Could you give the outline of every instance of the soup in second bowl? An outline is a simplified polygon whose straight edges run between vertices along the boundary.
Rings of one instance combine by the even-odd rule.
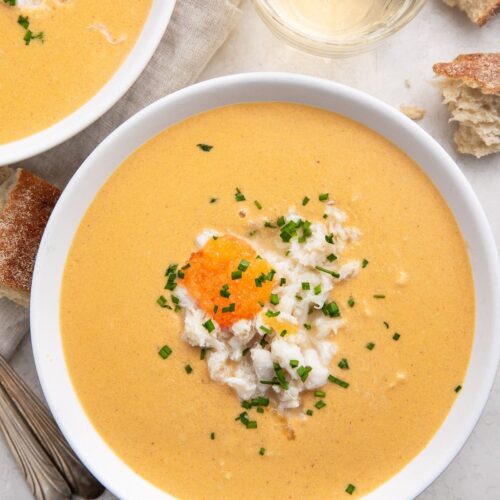
[[[23,138],[47,128],[72,113],[97,93],[113,75],[137,41],[152,4],[152,0],[136,0],[132,2],[120,0],[5,0],[0,3],[0,122],[0,145]]]

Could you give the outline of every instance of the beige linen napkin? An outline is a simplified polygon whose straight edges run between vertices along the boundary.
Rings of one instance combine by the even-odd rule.
[[[44,154],[23,162],[19,165],[37,173],[62,188],[93,149],[115,128],[141,109],[159,98],[194,82],[215,53],[227,38],[239,18],[240,13],[239,6],[240,0],[178,0],[166,33],[150,63],[134,85],[118,103],[98,121],[72,139]],[[0,299],[0,353],[9,359],[20,341],[28,331],[29,326],[28,311],[4,299]]]

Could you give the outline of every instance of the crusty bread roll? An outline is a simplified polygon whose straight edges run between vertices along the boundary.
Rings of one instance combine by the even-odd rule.
[[[458,8],[466,13],[470,20],[479,26],[483,26],[490,18],[494,16],[496,12],[500,10],[500,0],[443,0],[447,5]]]
[[[459,152],[473,155],[479,158],[486,155],[500,151],[500,53],[486,53],[484,54],[474,54],[460,55],[449,63],[439,63],[434,65],[433,69],[436,74],[445,77],[443,84],[443,96],[451,115],[451,120],[458,123],[457,129],[454,135],[454,140]]]
[[[58,189],[42,179],[22,169],[14,170],[8,167],[0,167],[0,297],[4,296],[21,305],[28,307],[32,275],[35,258],[42,235],[46,224],[60,193]]]

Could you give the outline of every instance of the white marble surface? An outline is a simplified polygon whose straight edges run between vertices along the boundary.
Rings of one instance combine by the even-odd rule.
[[[417,105],[427,109],[427,116],[419,123],[443,145],[456,160],[474,188],[491,223],[497,244],[500,249],[500,155],[479,160],[458,155],[454,152],[445,108],[440,103],[440,93],[431,82],[433,75],[431,67],[434,62],[450,60],[459,53],[500,50],[500,17],[481,29],[476,28],[461,14],[444,6],[440,0],[431,0],[417,18],[407,27],[373,52],[348,59],[327,60],[300,53],[286,46],[272,35],[256,16],[249,0],[244,0],[242,21],[225,46],[215,57],[202,75],[202,79],[233,73],[251,71],[283,71],[304,73],[338,81],[365,91],[396,107],[404,103]],[[500,500],[500,376],[497,380],[488,404],[478,425],[462,451],[441,477],[420,496],[420,500]],[[32,498],[0,437],[0,500],[22,500]],[[39,392],[39,387],[33,365],[30,342],[26,338],[13,362],[14,366],[25,379]],[[405,86],[404,79],[411,80],[411,88]]]

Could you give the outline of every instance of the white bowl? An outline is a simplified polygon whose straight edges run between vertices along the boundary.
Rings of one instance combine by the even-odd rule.
[[[154,0],[143,29],[135,45],[111,79],[89,100],[79,108],[62,120],[39,132],[18,140],[0,146],[0,166],[18,162],[46,151],[72,137],[98,119],[116,103],[134,83],[146,66],[160,42],[169,22],[176,0]]]
[[[458,222],[469,249],[474,278],[477,308],[472,356],[462,390],[441,428],[423,451],[396,475],[366,497],[372,500],[406,499],[414,497],[430,484],[454,458],[472,431],[486,402],[494,379],[500,352],[500,322],[498,305],[500,301],[500,273],[495,244],[485,216],[473,191],[458,167],[442,148],[416,124],[389,106],[363,93],[329,81],[292,74],[263,73],[236,75],[208,81],[189,87],[164,98],[141,111],[116,130],[94,151],[75,175],[63,193],[52,215],[42,240],[35,268],[31,299],[31,326],[34,356],[43,391],[56,420],[75,452],[102,483],[120,498],[142,498],[153,499],[170,497],[132,471],[108,446],[87,419],[71,383],[63,353],[59,320],[59,301],[63,271],[68,251],[80,221],[97,192],[111,174],[135,149],[167,127],[194,114],[227,104],[249,101],[289,101],[313,105],[345,115],[377,131],[408,153],[425,171],[443,195]]]

